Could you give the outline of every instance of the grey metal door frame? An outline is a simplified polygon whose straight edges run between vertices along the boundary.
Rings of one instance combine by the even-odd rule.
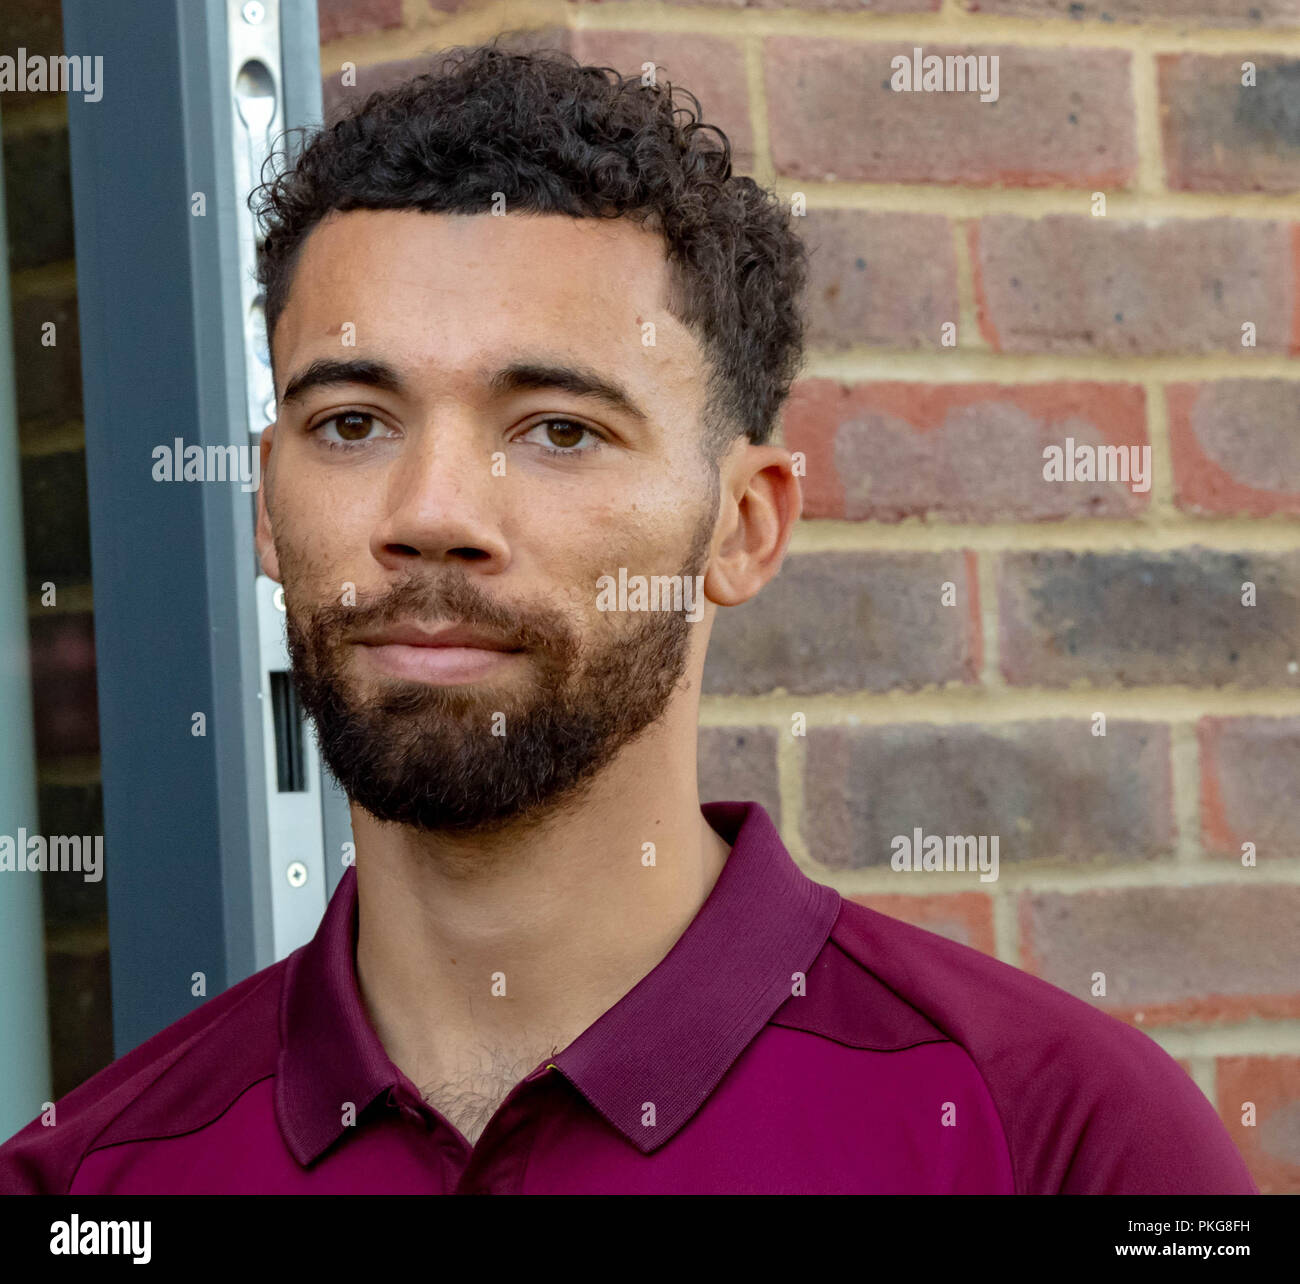
[[[256,69],[278,97],[273,133],[322,119],[316,0],[271,0],[254,5],[212,0],[63,0],[65,52],[103,57],[102,96],[94,102],[68,94],[91,529],[115,1051],[120,1056],[215,994],[274,961],[310,934],[341,871],[323,852],[322,832],[338,840],[341,795],[312,774],[318,824],[300,842],[307,883],[286,887],[278,801],[301,808],[304,799],[278,799],[268,717],[266,588],[253,547],[253,494],[237,483],[154,480],[155,451],[181,438],[187,447],[255,446],[261,426],[249,392],[259,378],[249,362],[238,183],[238,117],[231,113],[243,22],[274,23],[280,65]]]

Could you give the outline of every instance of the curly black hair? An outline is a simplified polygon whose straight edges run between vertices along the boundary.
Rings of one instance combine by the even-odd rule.
[[[497,39],[486,45],[452,47],[435,70],[371,94],[355,111],[313,134],[297,158],[249,197],[266,232],[257,263],[269,342],[287,300],[297,255],[310,230],[332,210],[413,209],[430,212],[487,213],[502,193],[506,209],[584,217],[627,217],[663,236],[670,269],[669,311],[698,338],[709,364],[703,446],[712,460],[742,433],[757,445],[768,441],[803,358],[804,323],[799,300],[807,278],[807,254],[779,197],[731,171],[731,145],[720,129],[704,122],[696,95],[653,77],[624,76],[611,67],[585,66],[558,48],[510,52]]]

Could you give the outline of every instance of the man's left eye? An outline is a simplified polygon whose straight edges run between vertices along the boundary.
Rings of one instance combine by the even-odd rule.
[[[587,453],[601,445],[601,438],[591,429],[574,421],[554,417],[536,424],[521,436],[520,440],[527,440],[537,433],[545,434],[540,438],[533,438],[534,443],[553,454],[570,454]],[[590,437],[592,444],[578,448],[585,437]]]

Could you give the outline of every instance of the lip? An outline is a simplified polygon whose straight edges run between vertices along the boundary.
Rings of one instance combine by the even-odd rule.
[[[356,639],[366,662],[384,674],[434,685],[460,685],[475,682],[509,666],[521,650],[486,632],[466,625],[451,625],[433,628],[408,623],[387,627]]]
[[[394,645],[398,646],[432,648],[464,648],[502,652],[513,652],[519,650],[491,634],[470,626],[458,624],[432,628],[406,623],[387,627],[355,639],[359,644],[374,647]]]

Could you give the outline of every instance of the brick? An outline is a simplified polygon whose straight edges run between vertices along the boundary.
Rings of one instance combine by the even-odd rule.
[[[75,258],[69,148],[66,124],[42,129],[29,129],[17,134],[5,131],[3,146],[10,266],[13,272]]]
[[[823,378],[798,382],[783,413],[785,446],[807,454],[807,474],[803,481],[805,517],[896,522],[909,517],[938,517],[952,521],[986,522],[1080,517],[1132,517],[1147,508],[1150,495],[1123,482],[1045,481],[1043,449],[1050,444],[1065,448],[1067,436],[1077,444],[1148,447],[1143,389],[1137,385],[1084,383],[1018,385],[879,382],[848,385]]]
[[[1201,823],[1203,844],[1208,853],[1226,854],[1240,861],[1244,842],[1255,843],[1258,867],[1266,869],[1280,861],[1293,861],[1300,853],[1300,815],[1296,810],[1296,799],[1300,797],[1300,718],[1243,717],[1202,719],[1197,726],[1201,768]]]
[[[433,71],[437,62],[434,55],[424,55],[415,58],[357,65],[355,69],[355,85],[343,85],[340,71],[331,71],[322,75],[323,120],[327,126],[356,109],[374,92],[391,88],[413,77]]]
[[[780,574],[748,603],[718,611],[703,676],[703,692],[750,695],[783,690],[793,694],[871,690],[917,689],[932,684],[976,681],[983,656],[974,555],[954,551],[936,554],[911,552],[884,554],[825,553],[789,556]],[[943,583],[956,584],[956,605],[941,605]]]
[[[320,41],[322,45],[343,37],[359,35],[373,31],[400,27],[403,21],[401,0],[317,0]]]
[[[777,762],[778,738],[775,729],[766,727],[746,728],[705,727],[700,729],[698,745],[698,770],[699,792],[702,801],[755,801],[761,804],[777,826],[781,823],[780,793]]]
[[[79,321],[75,291],[50,294],[29,294],[13,300],[13,344],[18,413],[20,421],[44,420],[58,423],[80,419],[82,414],[81,354],[79,339]],[[46,323],[54,323],[54,346],[46,346],[42,341]]]
[[[1038,220],[995,214],[970,228],[980,329],[992,348],[1009,353],[1061,353],[1127,355],[1217,352],[1242,353],[1242,324],[1249,321],[1257,327],[1256,350],[1276,354],[1289,350],[1296,290],[1291,268],[1294,256],[1290,227],[1279,221],[1234,219],[1168,220],[1151,225],[1090,216],[1050,215]]]
[[[1128,51],[923,44],[923,54],[998,56],[998,99],[982,102],[979,92],[901,92],[891,88],[891,60],[900,54],[911,61],[916,43],[873,43],[793,36],[771,36],[763,42],[772,160],[777,173],[790,179],[1105,188],[1126,186],[1135,174],[1137,153]]]
[[[40,831],[47,835],[104,836],[101,784],[66,785],[41,782],[39,786]],[[46,879],[43,885],[44,920],[47,934],[67,928],[107,927],[107,879],[89,882],[78,874]],[[109,859],[105,847],[105,862]]]
[[[880,213],[837,210],[811,210],[794,224],[809,251],[809,277],[805,310],[807,343],[814,348],[843,349],[859,345],[908,349],[925,348],[941,350],[941,326],[959,321],[957,263],[951,222],[941,215]]]
[[[92,950],[48,948],[46,957],[48,1006],[54,1099],[61,1097],[113,1061],[111,1006],[111,959],[106,939],[102,948]]]
[[[1272,514],[1300,515],[1300,380],[1227,380],[1212,383],[1168,385],[1166,393],[1176,504],[1186,511],[1200,514],[1264,516]]]
[[[706,122],[717,125],[731,142],[733,171],[740,173],[751,171],[755,163],[746,74],[741,46],[734,40],[697,33],[637,31],[633,32],[583,29],[572,33],[571,53],[585,64],[611,66],[625,75],[641,75],[643,63],[654,62],[656,82],[683,86],[698,98]],[[717,140],[710,130],[703,137]],[[689,100],[681,97],[682,106],[689,106]]]
[[[1284,193],[1300,190],[1300,115],[1295,106],[1300,97],[1300,59],[1236,54],[1226,56],[1193,54],[1161,55],[1157,60],[1164,155],[1168,187],[1178,190]],[[1242,64],[1247,58],[1256,64],[1256,84],[1242,85]]]
[[[1282,1018],[1300,1015],[1295,979],[1300,972],[1300,885],[1115,888],[1072,893],[1025,893],[1020,902],[1022,959],[1027,970],[1111,1014],[1144,1027],[1190,1021],[1240,1020],[1252,1016]],[[1107,996],[1091,997],[1092,974],[1105,973]]]
[[[1262,1194],[1300,1194],[1300,1075],[1300,1058],[1292,1056],[1241,1056],[1216,1059],[1218,1110]],[[1245,1104],[1254,1104],[1254,1127],[1245,1123]]]
[[[41,757],[99,752],[93,620],[89,613],[53,613],[32,618],[29,623],[34,721],[37,753]]]
[[[1051,720],[1002,724],[899,725],[810,729],[806,760],[804,837],[811,856],[830,868],[890,868],[892,838],[920,827],[925,835],[999,835],[999,868],[1033,862],[1080,864],[1100,860],[1125,865],[1170,855],[1174,841],[1169,731],[1162,724],[1110,721],[1105,738],[1092,735],[1089,721]],[[896,871],[896,879],[979,887],[979,872]]]
[[[84,452],[72,451],[45,455],[29,456],[22,459],[22,486],[26,568],[28,593],[37,592],[44,581],[52,581],[58,586],[89,580],[91,568],[88,498]]]
[[[963,7],[971,13],[1038,18],[1068,18],[1076,20],[1151,24],[1172,22],[1212,27],[1268,27],[1300,25],[1300,0],[964,0]]]
[[[1294,672],[1300,628],[1300,554],[1228,553],[1199,548],[1164,554],[1142,552],[1103,554],[1051,550],[1003,554],[999,571],[1002,671],[1008,683],[1061,687],[1074,683],[1135,685],[1168,684],[1214,687],[1236,684],[1247,687],[1300,685],[1300,672]],[[1256,606],[1242,606],[1244,582],[1256,585]],[[1106,709],[1105,693],[1098,693],[1099,707]]]
[[[924,896],[898,894],[856,895],[845,898],[882,913],[996,957],[991,897],[978,891],[947,895]]]

